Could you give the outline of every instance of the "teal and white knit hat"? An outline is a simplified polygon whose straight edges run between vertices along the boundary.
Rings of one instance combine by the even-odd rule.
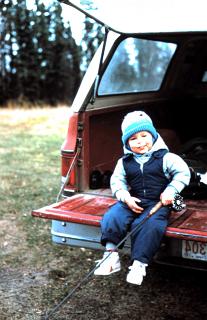
[[[141,131],[147,131],[151,133],[153,137],[153,141],[157,140],[158,135],[156,130],[153,125],[153,123],[151,119],[145,112],[141,111],[134,111],[127,114],[124,119],[121,126],[122,134],[122,139],[123,145],[127,147],[128,139],[133,135]]]

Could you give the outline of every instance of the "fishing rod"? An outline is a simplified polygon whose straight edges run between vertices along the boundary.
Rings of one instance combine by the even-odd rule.
[[[64,304],[70,299],[81,285],[86,282],[95,271],[105,260],[109,258],[109,257],[113,252],[114,251],[110,251],[108,255],[103,259],[90,271],[81,279],[73,289],[71,289],[65,297],[50,311],[47,313],[43,319],[46,320],[51,319],[51,318],[58,310]],[[149,212],[147,216],[133,229],[118,243],[114,249],[115,252],[133,233],[134,233],[153,215],[162,207],[162,203],[160,200]],[[180,211],[184,209],[185,209],[186,205],[184,204],[183,199],[181,195],[177,193],[174,198],[172,205],[172,209],[176,211]]]

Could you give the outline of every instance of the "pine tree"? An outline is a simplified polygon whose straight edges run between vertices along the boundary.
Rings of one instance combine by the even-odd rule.
[[[50,97],[50,103],[55,103],[59,101],[63,101],[68,102],[74,97],[74,92],[76,89],[77,82],[79,84],[80,73],[78,65],[79,65],[79,57],[76,43],[72,37],[70,25],[65,26],[61,14],[61,7],[57,4],[50,8],[51,22],[52,35],[51,44],[51,52],[53,53],[50,60],[49,67],[47,75],[47,96]],[[76,73],[73,71],[76,70]]]
[[[51,50],[51,43],[50,39],[52,36],[50,29],[51,19],[50,15],[49,10],[44,4],[36,0],[36,9],[33,13],[33,23],[32,21],[33,29],[33,40],[35,44],[36,52],[36,72],[38,79],[38,96],[37,96],[40,101],[47,101],[47,95],[46,91],[47,87],[47,77],[49,70],[49,66],[51,59],[51,55],[53,54]]]
[[[10,0],[5,1],[3,0],[0,5],[1,12],[0,17],[0,93],[1,91],[0,100],[0,104],[3,104],[6,99],[7,99],[8,95],[10,79],[8,70],[11,57],[12,47],[12,36],[11,27],[9,23],[7,22],[10,20],[11,14],[12,1]]]
[[[84,68],[86,68],[87,67],[96,51],[97,48],[103,39],[103,30],[102,26],[98,24],[90,18],[86,17],[84,23],[85,25],[83,38],[82,45],[84,51],[83,62]]]
[[[25,99],[32,102],[47,102],[55,104],[59,102],[68,102],[73,99],[80,82],[80,70],[81,48],[76,45],[71,33],[70,24],[65,24],[61,15],[61,5],[54,1],[50,6],[46,6],[41,2],[36,0],[34,10],[29,10],[26,4],[26,0],[20,0],[14,3],[13,0],[4,0],[0,3],[3,14],[1,18],[1,40],[0,53],[1,57],[0,70],[0,84],[1,96],[0,104],[4,104],[9,100],[20,100]]]

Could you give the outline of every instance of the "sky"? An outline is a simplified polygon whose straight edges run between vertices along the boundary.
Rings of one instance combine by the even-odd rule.
[[[78,45],[81,41],[82,37],[83,26],[83,22],[85,17],[82,13],[75,9],[65,4],[61,4],[62,8],[62,13],[63,17],[65,20],[70,22],[71,30],[74,37]]]
[[[80,44],[82,37],[83,23],[84,19],[84,15],[73,8],[67,5],[63,4],[61,4],[62,8],[62,15],[65,21],[69,21],[70,23],[72,33],[75,40],[77,44]],[[27,0],[27,5],[29,9],[33,9],[34,7],[34,1],[32,0]],[[49,5],[52,2],[54,2],[54,0],[42,0],[42,1],[45,5]]]

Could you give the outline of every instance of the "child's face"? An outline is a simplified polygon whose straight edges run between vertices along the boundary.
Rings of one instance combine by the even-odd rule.
[[[152,148],[153,142],[153,138],[150,132],[146,131],[140,131],[129,138],[128,143],[130,148],[132,152],[139,154],[143,154],[150,150]]]

